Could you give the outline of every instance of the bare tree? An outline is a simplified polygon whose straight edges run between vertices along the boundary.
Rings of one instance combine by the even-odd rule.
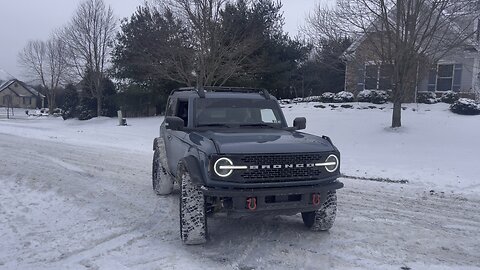
[[[79,5],[73,17],[69,23],[62,31],[63,37],[68,53],[68,57],[69,63],[77,75],[89,84],[90,94],[97,99],[97,116],[102,115],[102,98],[103,92],[102,85],[102,81],[105,77],[112,43],[115,36],[116,22],[112,8],[106,6],[103,0],[86,0]]]
[[[56,92],[63,82],[67,73],[67,64],[65,60],[65,47],[63,41],[54,35],[46,42],[38,40],[34,41],[29,41],[22,51],[19,54],[19,61],[30,77],[35,81],[41,84],[47,97],[49,108],[49,113],[52,114],[55,107],[55,100]]]
[[[471,42],[474,32],[473,24],[479,16],[478,1],[454,0],[338,0],[335,8],[327,10],[324,5],[318,7],[310,22],[313,29],[323,29],[319,34],[325,35],[339,33],[347,33],[353,37],[357,37],[362,44],[362,55],[355,51],[355,58],[377,61],[379,64],[391,66],[392,91],[394,107],[392,117],[392,127],[401,127],[401,105],[412,92],[417,83],[417,78],[426,73],[430,66],[446,55],[462,49]],[[325,29],[330,30],[325,34]]]
[[[185,72],[181,66],[178,73],[191,74],[194,78],[193,82],[198,86],[215,85],[224,85],[231,77],[244,68],[245,60],[257,49],[262,45],[255,36],[256,33],[245,31],[239,31],[238,27],[234,29],[225,29],[221,22],[222,18],[222,12],[229,0],[169,0],[167,1],[158,1],[164,9],[171,9],[177,18],[179,19],[186,25],[189,32],[193,51],[194,51],[193,68],[190,72]],[[193,80],[187,80],[186,83],[190,84]]]

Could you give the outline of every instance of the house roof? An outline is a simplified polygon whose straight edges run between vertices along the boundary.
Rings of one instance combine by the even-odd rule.
[[[34,96],[39,96],[37,97],[45,98],[45,95],[42,94],[37,91],[32,87],[19,80],[16,79],[12,79],[0,85],[0,92],[6,89],[11,85],[14,83],[18,83]],[[26,96],[24,95],[20,95],[12,89],[10,87],[9,89],[13,92],[18,96]]]

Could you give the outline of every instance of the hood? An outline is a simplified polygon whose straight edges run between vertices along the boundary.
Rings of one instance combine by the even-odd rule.
[[[219,150],[219,154],[264,153],[290,153],[313,152],[335,151],[336,150],[331,143],[321,137],[316,136],[296,131],[291,131],[272,129],[244,129],[240,130],[236,129],[235,132],[227,130],[221,130],[198,132],[201,135],[213,141]]]

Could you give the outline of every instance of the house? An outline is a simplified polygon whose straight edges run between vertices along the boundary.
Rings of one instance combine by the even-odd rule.
[[[419,92],[433,92],[438,96],[442,94],[446,91],[454,91],[460,93],[461,96],[474,97],[476,91],[479,87],[480,63],[480,53],[478,49],[478,41],[480,37],[478,33],[479,28],[478,18],[472,26],[477,34],[475,38],[469,39],[469,44],[453,50],[444,56],[437,62],[432,65],[427,66],[423,63],[419,62],[417,66],[415,83],[415,87],[407,98],[407,101],[414,101]],[[346,51],[343,57],[346,63],[345,78],[345,90],[356,94],[363,90],[392,90],[392,74],[393,68],[391,64],[384,64],[378,60],[378,51],[382,49],[379,40],[382,40],[377,35],[382,35],[382,32],[372,32],[367,35],[365,34],[356,39]]]
[[[10,107],[32,109],[44,107],[44,102],[45,96],[23,82],[16,79],[12,79],[7,81],[0,85],[0,107]]]

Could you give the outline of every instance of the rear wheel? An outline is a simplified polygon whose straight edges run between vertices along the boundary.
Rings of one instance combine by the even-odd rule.
[[[308,212],[302,212],[302,218],[305,225],[313,231],[325,231],[331,229],[334,223],[336,215],[337,206],[337,202],[336,191],[330,191],[327,193],[327,197],[325,201],[322,205],[321,208],[314,211]]]
[[[190,175],[182,163],[179,167],[179,171],[178,175],[181,188],[180,203],[180,232],[182,241],[186,244],[193,245],[206,243],[207,239],[207,220],[205,208],[205,199],[203,194],[198,186],[192,183]]]

